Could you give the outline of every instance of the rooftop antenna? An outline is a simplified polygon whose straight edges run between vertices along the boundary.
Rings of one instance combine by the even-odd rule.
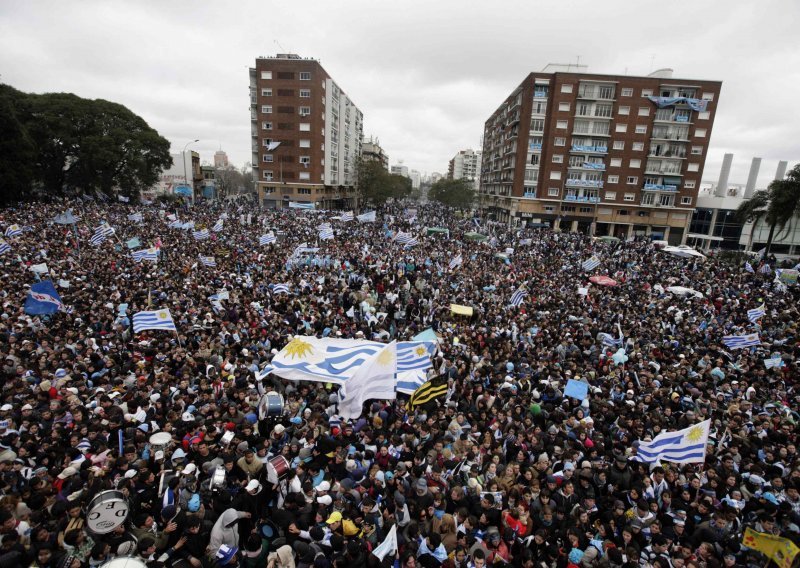
[[[580,62],[581,56],[579,55],[577,55],[577,59],[576,68],[579,73],[580,70]]]
[[[274,40],[274,42],[280,49],[282,53],[288,53],[277,40]]]
[[[652,54],[651,57],[651,63],[649,72],[652,72],[654,68],[654,62],[655,54]]]

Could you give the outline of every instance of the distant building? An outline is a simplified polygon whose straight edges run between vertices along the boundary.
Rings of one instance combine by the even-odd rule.
[[[173,165],[161,173],[158,182],[150,190],[142,192],[142,196],[148,200],[163,194],[184,194],[184,189],[191,187],[197,196],[199,189],[203,187],[203,175],[201,169],[199,153],[188,149],[186,152],[171,154]],[[187,189],[185,195],[191,192]]]
[[[460,151],[449,161],[448,172],[448,179],[463,179],[472,182],[476,191],[478,190],[480,182],[481,152],[469,149]]]
[[[292,54],[279,54],[273,57],[259,57],[249,71],[251,111],[252,165],[260,201],[264,206],[276,208],[288,207],[290,203],[312,204],[319,209],[353,209],[356,205],[356,164],[362,152],[363,128],[363,114],[317,61]]]
[[[442,174],[438,172],[433,172],[430,177],[430,182],[433,183],[443,178]]]
[[[421,173],[415,170],[411,170],[408,176],[412,182],[412,189],[419,189],[421,182]]]
[[[214,155],[214,168],[221,168],[228,167],[229,163],[227,154],[222,150],[218,150]]]
[[[404,177],[410,177],[408,167],[401,164],[391,166],[390,173],[392,174],[401,175]]]
[[[362,144],[362,149],[361,156],[364,161],[375,161],[380,163],[384,168],[388,170],[388,156],[381,147],[378,140],[370,138],[370,139]]]

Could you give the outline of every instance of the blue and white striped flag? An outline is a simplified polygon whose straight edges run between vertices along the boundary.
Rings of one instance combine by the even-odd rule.
[[[272,294],[275,295],[283,293],[284,294],[290,294],[290,289],[288,285],[286,284],[275,284],[272,288]]]
[[[767,274],[771,273],[771,267],[768,265],[770,264],[764,264],[759,270],[758,272],[762,274]]]
[[[193,236],[195,240],[205,240],[210,238],[210,234],[208,230],[206,229],[201,229],[203,230],[193,232]]]
[[[131,253],[133,260],[138,263],[139,262],[146,261],[157,262],[159,255],[159,249],[155,247],[150,248],[138,250]]]
[[[513,293],[510,301],[510,305],[516,307],[520,306],[523,302],[524,298],[526,297],[527,293],[522,285]]]
[[[695,463],[704,463],[706,455],[707,443],[710,431],[710,419],[675,432],[665,432],[657,436],[650,442],[640,440],[636,453],[632,460],[648,463],[663,461],[680,464]]]
[[[621,347],[623,342],[621,338],[614,338],[610,333],[601,332],[597,335],[600,339],[603,346],[612,347]]]
[[[178,228],[185,230],[193,230],[195,226],[195,222],[192,220],[181,224]]]
[[[452,259],[449,264],[448,268],[451,270],[463,264],[463,258],[461,254],[459,254],[459,255]]]
[[[334,234],[333,230],[330,226],[326,226],[319,229],[319,240],[329,240],[334,239]]]
[[[269,234],[261,235],[259,238],[259,245],[263,246],[269,244],[277,242],[277,238],[274,234],[270,233]]]
[[[357,216],[359,222],[376,222],[376,211],[368,211],[370,212],[363,213]]]
[[[600,259],[594,255],[582,263],[582,267],[584,271],[589,271],[593,270],[601,264]]]
[[[103,242],[110,236],[114,234],[114,229],[107,224],[104,223],[95,229],[95,232],[90,239],[89,242],[92,246],[99,246]]]
[[[183,228],[183,224],[177,219],[171,221],[168,225],[169,226],[167,227],[180,229]]]
[[[735,349],[755,346],[759,346],[761,343],[758,333],[753,333],[751,334],[736,336],[737,335],[725,336],[722,339],[722,343],[727,347],[731,349]]]
[[[130,221],[139,223],[143,221],[143,214],[141,213],[133,213],[135,214],[128,215],[127,218]]]
[[[0,238],[0,254],[3,254],[10,251],[11,249],[10,245],[4,240]]]
[[[136,312],[133,316],[133,326],[135,334],[147,330],[159,330],[178,331],[168,308],[160,310]]]
[[[755,323],[762,317],[766,314],[765,308],[765,304],[762,303],[762,305],[756,308],[748,310],[747,315],[748,319],[753,323]]]
[[[223,220],[219,219],[214,225],[211,230],[215,232],[221,232],[223,229]]]
[[[755,273],[755,271],[751,263],[747,262],[745,264],[745,271],[749,273]]]
[[[339,216],[337,218],[342,221],[351,221],[355,219],[354,215],[352,211],[348,211],[343,213]]]
[[[418,238],[414,237],[403,245],[405,249],[409,249],[419,244]]]
[[[22,228],[18,224],[13,224],[8,226],[5,232],[5,236],[10,237],[20,236],[23,232]]]
[[[411,233],[407,233],[400,231],[395,235],[394,240],[402,244],[407,244],[412,241],[416,241],[415,237]]]
[[[431,358],[436,348],[436,341],[420,341],[418,342],[402,342],[397,344],[397,364],[398,372],[417,370],[428,370],[432,365]]]
[[[200,262],[203,266],[210,267],[216,267],[216,262],[214,257],[212,256],[206,256],[200,255],[199,258]]]

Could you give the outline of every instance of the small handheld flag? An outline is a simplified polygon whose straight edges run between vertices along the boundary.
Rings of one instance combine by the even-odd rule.
[[[709,435],[711,419],[688,427],[682,430],[671,432],[665,432],[657,436],[650,442],[640,441],[634,460],[649,463],[664,461],[681,464],[692,463],[704,463],[706,454],[706,446]]]
[[[757,333],[738,336],[734,335],[722,337],[722,341],[725,346],[731,349],[736,349],[754,346],[758,346],[762,343]]]
[[[200,262],[203,266],[210,267],[216,267],[216,262],[214,257],[212,256],[206,256],[200,255],[199,258]]]
[[[208,230],[206,229],[201,229],[203,230],[193,232],[193,236],[195,240],[205,240],[210,238],[210,234]]]
[[[178,331],[168,308],[163,310],[137,312],[133,316],[133,323],[134,333],[147,330],[157,330]]]
[[[521,305],[527,293],[522,286],[513,293],[510,301],[510,305],[517,307]]]
[[[747,315],[750,322],[755,323],[762,317],[766,314],[765,308],[765,304],[762,303],[762,305],[756,308],[748,310]]]
[[[745,265],[745,271],[747,271],[749,273],[755,273],[755,271],[753,267],[750,262],[746,262]]]
[[[223,229],[223,219],[219,219],[214,225],[212,228],[212,231],[217,232],[221,232]]]
[[[263,246],[269,244],[274,243],[278,240],[277,239],[275,235],[271,233],[267,234],[266,234],[259,237],[259,245]]]
[[[595,269],[601,263],[598,257],[593,255],[593,256],[582,263],[582,267],[584,271],[590,271]]]
[[[134,261],[138,263],[144,261],[157,262],[159,255],[159,249],[152,247],[152,248],[135,251],[132,252],[131,255]]]
[[[415,407],[424,405],[438,398],[445,396],[448,390],[448,383],[445,376],[440,375],[423,384],[414,391],[411,396],[409,402],[409,408],[414,409]]]

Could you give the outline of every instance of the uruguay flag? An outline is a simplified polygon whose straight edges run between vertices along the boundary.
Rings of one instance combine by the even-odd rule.
[[[216,262],[214,257],[212,256],[206,256],[200,255],[199,258],[201,264],[207,267],[216,267]]]
[[[765,306],[766,305],[762,303],[759,307],[752,309],[748,310],[747,313],[748,319],[753,323],[755,323],[762,317],[766,314]]]
[[[271,233],[270,234],[266,234],[259,237],[259,245],[263,246],[268,244],[275,243],[277,239],[275,235]]]
[[[272,294],[275,295],[282,293],[287,294],[291,293],[290,292],[289,286],[286,284],[274,284],[272,290]]]
[[[711,419],[675,432],[665,432],[657,436],[650,442],[640,441],[636,455],[631,459],[638,461],[649,463],[664,461],[680,464],[693,463],[704,463],[706,454],[706,446],[709,435]]]
[[[219,219],[214,225],[212,228],[212,231],[217,232],[221,232],[223,229],[223,220]]]
[[[53,284],[50,280],[43,280],[32,285],[24,306],[24,311],[30,315],[39,315],[55,313],[60,310],[66,310]]]
[[[0,254],[3,254],[12,250],[10,246],[5,240],[1,239],[0,240]]]
[[[201,229],[203,230],[193,232],[193,236],[195,240],[205,240],[209,238],[210,236],[209,231],[206,229]]]
[[[137,251],[133,251],[131,255],[134,261],[138,263],[143,261],[158,262],[159,250],[154,247],[147,249],[142,249]]]
[[[13,224],[8,226],[5,232],[5,236],[10,237],[15,237],[21,235],[23,232],[22,228],[17,224]]]
[[[326,226],[328,227],[321,228],[319,232],[319,240],[329,240],[334,239],[334,234],[333,230],[330,226]]]
[[[133,315],[133,323],[134,333],[138,333],[145,330],[160,330],[177,331],[174,321],[168,309],[138,312]]]
[[[749,334],[740,336],[732,335],[723,337],[722,341],[725,346],[731,349],[735,349],[754,346],[760,346],[761,342],[758,333]]]

